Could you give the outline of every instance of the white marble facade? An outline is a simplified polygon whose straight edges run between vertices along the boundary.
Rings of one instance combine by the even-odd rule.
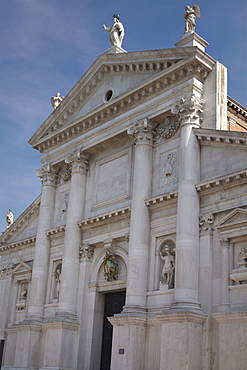
[[[108,318],[114,330],[111,352],[111,370],[211,369],[216,370],[246,369],[247,360],[246,343],[247,315],[247,132],[227,131],[227,85],[226,68],[205,53],[206,42],[195,33],[187,33],[174,49],[136,52],[108,52],[100,56],[28,142],[41,153],[42,167],[36,172],[42,181],[42,194],[0,237],[1,264],[0,269],[0,338],[4,344],[2,368],[6,370],[15,369],[100,369],[105,294],[112,292],[127,291],[122,312]],[[241,110],[241,118],[246,121],[246,111]]]

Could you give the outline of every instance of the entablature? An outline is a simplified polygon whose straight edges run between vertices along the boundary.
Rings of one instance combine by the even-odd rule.
[[[84,99],[84,95],[87,94],[87,100],[91,89],[95,91],[98,83],[96,74],[94,77],[95,81],[89,89],[89,81],[72,97],[70,92],[71,102],[65,106],[66,97],[54,113],[53,119],[49,118],[49,126],[46,121],[43,127],[43,133],[38,130],[36,134],[30,139],[29,143],[35,148],[43,153],[58,145],[84,133],[100,125],[109,120],[122,114],[156,96],[169,89],[182,81],[192,77],[195,77],[201,81],[207,76],[207,74],[212,68],[214,61],[209,57],[205,59],[206,54],[196,48],[188,48],[190,52],[187,57],[181,60],[175,58],[174,62],[166,62],[162,64],[157,56],[154,62],[148,61],[149,68],[154,68],[158,71],[154,75],[148,78],[136,86],[123,93],[91,111],[67,124],[68,120],[79,108]],[[112,73],[129,72],[135,70],[141,71],[147,69],[147,60],[143,61],[143,67],[139,60],[133,69],[133,59],[131,62],[132,67],[128,67],[124,60],[122,66],[118,59],[117,66],[115,64],[101,66],[106,73]],[[44,134],[44,127],[46,127],[46,133]],[[85,94],[81,89],[85,88]],[[194,51],[192,55],[191,50]]]

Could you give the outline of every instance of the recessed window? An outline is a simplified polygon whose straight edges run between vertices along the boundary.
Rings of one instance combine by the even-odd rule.
[[[113,95],[113,91],[112,90],[108,90],[106,94],[105,95],[105,101],[109,101],[112,97]]]

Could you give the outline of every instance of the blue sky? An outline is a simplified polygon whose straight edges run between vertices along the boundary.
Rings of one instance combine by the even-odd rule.
[[[126,33],[122,47],[128,51],[136,51],[172,48],[182,35],[184,27],[184,6],[195,4],[182,0],[126,0],[122,1],[100,0],[0,0],[0,157],[0,233],[6,229],[5,215],[8,209],[14,211],[15,219],[40,195],[41,187],[40,181],[36,176],[35,170],[40,167],[40,154],[27,143],[30,138],[52,111],[50,99],[58,91],[65,96],[99,55],[105,52],[110,46],[107,33],[102,29],[102,24],[111,25],[113,13],[119,13]],[[247,0],[195,0],[201,10],[201,18],[197,19],[196,32],[211,44],[206,49],[208,54],[228,67],[228,94],[243,105],[247,106],[247,70],[246,66],[247,54]]]

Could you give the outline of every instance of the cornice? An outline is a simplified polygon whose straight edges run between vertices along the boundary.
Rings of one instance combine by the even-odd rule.
[[[239,171],[219,177],[207,180],[196,185],[196,190],[199,192],[209,191],[212,192],[212,190],[217,190],[222,187],[226,188],[226,185],[231,186],[241,185],[242,184],[247,182],[247,169]]]
[[[4,251],[20,247],[25,246],[27,246],[35,243],[36,239],[36,237],[34,236],[32,237],[15,242],[7,245],[1,246],[0,247],[0,251]]]
[[[227,98],[227,106],[232,109],[238,114],[239,114],[245,118],[246,120],[247,116],[247,109],[243,106],[237,102],[229,96]]]
[[[94,75],[82,83],[80,80],[75,87],[75,91],[70,93],[53,113],[29,141],[31,145],[42,153],[72,138],[82,134],[101,124],[138,105],[144,103],[148,100],[169,89],[185,78],[196,77],[202,81],[213,67],[213,61],[206,58],[207,54],[203,53],[204,59],[199,59],[202,52],[194,48],[184,48],[189,49],[190,53],[184,54],[185,59],[179,60],[179,52],[176,59],[176,53],[177,49],[170,49],[175,52],[170,54],[174,57],[172,61],[163,61],[168,54],[164,55],[157,50],[154,61],[150,57],[149,61],[125,60],[117,61],[102,65]],[[86,98],[88,100],[99,84],[108,74],[119,73],[132,73],[138,71],[138,73],[147,72],[147,70],[154,70],[158,72],[133,88],[89,112],[83,116],[65,125],[68,120],[79,108]],[[52,131],[48,134],[38,139],[50,126]],[[157,55],[164,58],[159,61]]]
[[[28,220],[35,215],[38,210],[40,206],[41,196],[39,196],[14,222],[2,235],[0,238],[0,245],[4,244],[8,240],[17,232],[25,223]]]
[[[163,202],[171,200],[175,200],[178,196],[178,190],[174,190],[176,191],[169,192],[152,198],[145,200],[145,204],[148,206],[150,206],[162,203]]]
[[[225,312],[213,313],[212,315],[215,320],[219,323],[240,323],[247,322],[247,311],[234,311],[232,312]]]
[[[236,145],[240,148],[242,147],[246,149],[247,145],[247,132],[229,131],[217,130],[211,129],[195,128],[193,129],[198,139],[201,144],[208,144],[212,145],[212,143],[216,143],[218,147],[221,144],[227,144]]]
[[[47,236],[57,236],[65,232],[66,226],[64,225],[62,226],[61,226],[48,230],[46,233]]]
[[[85,219],[79,222],[78,223],[79,226],[82,227],[90,226],[91,227],[95,225],[96,223],[101,222],[110,221],[114,221],[122,216],[126,216],[130,214],[131,210],[131,207],[129,206],[122,208],[106,213],[102,214],[92,217]]]

